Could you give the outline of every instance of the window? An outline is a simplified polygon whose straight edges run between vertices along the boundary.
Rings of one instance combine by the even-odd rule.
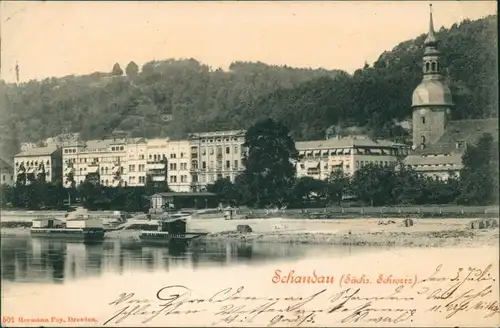
[[[430,63],[428,62],[426,62],[425,65],[425,73],[429,72],[430,67]]]
[[[105,182],[106,186],[109,185],[109,180],[108,182],[107,178]]]
[[[421,143],[424,144],[425,144],[426,140],[425,136],[423,134],[421,137]]]
[[[421,117],[421,121],[423,125],[424,123],[425,125],[426,121],[425,117]]]
[[[230,154],[230,147],[226,147],[226,154]]]
[[[185,175],[181,175],[181,182],[187,182],[187,176]]]
[[[226,161],[226,168],[229,169],[230,167],[230,161]]]
[[[123,151],[124,150],[124,146],[120,146],[120,150]]]
[[[234,169],[238,169],[238,160],[234,160]]]
[[[435,72],[436,70],[436,62],[432,62],[431,67],[432,67],[432,71]]]
[[[356,161],[356,165],[355,163],[357,169],[358,167],[359,169],[359,163],[360,165],[359,161]]]
[[[177,176],[170,176],[170,182],[172,183],[176,183],[177,181]]]
[[[182,151],[180,154],[180,158],[183,158],[184,157],[184,153]]]
[[[234,146],[234,153],[236,153],[237,155],[238,151],[238,146]]]
[[[187,163],[182,163],[180,164],[181,170],[187,170]]]
[[[170,163],[170,170],[176,170],[177,169],[176,164],[177,163]]]
[[[138,156],[140,157],[139,158],[140,160],[144,160],[144,155],[142,154]]]
[[[112,151],[115,151],[115,147],[112,147]]]
[[[202,169],[206,169],[206,163],[204,160],[202,163]]]

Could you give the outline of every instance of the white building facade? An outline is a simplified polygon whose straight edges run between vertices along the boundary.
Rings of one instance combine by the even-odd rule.
[[[146,169],[148,174],[154,182],[167,182],[170,189],[176,192],[188,192],[191,190],[190,167],[189,153],[190,147],[188,140],[153,139],[147,140],[147,165]]]
[[[56,146],[50,146],[44,147],[27,148],[23,151],[15,156],[14,161],[14,180],[28,184],[32,181],[43,179],[46,182],[56,183],[61,177],[61,148]]]
[[[340,137],[340,136],[325,140],[296,142],[296,148],[299,153],[299,160],[296,165],[297,171],[297,177],[303,177],[308,176],[316,179],[323,180],[327,179],[333,171],[341,171],[348,175],[353,175],[354,172],[366,165],[373,164],[384,166],[395,166],[399,158],[405,156],[409,150],[409,146],[388,141],[382,140],[373,140],[365,136],[356,136]]]
[[[142,138],[132,138],[128,139],[120,138],[112,139],[80,141],[67,144],[63,146],[62,155],[63,185],[68,188],[78,186],[87,179],[107,187],[128,186],[128,176],[127,165],[130,154],[127,150],[130,145],[138,149],[137,144],[144,142]],[[132,176],[136,176],[136,172],[132,172]]]
[[[233,182],[238,174],[244,169],[242,161],[244,154],[245,130],[235,130],[231,131],[223,131],[189,134],[191,171],[192,191],[198,191],[205,190],[206,185],[210,184],[221,178],[228,178]]]

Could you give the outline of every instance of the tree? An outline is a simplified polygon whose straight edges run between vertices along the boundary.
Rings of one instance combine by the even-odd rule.
[[[111,74],[114,76],[121,76],[123,75],[123,71],[118,63],[115,63],[112,70]]]
[[[485,133],[479,140],[476,146],[468,144],[467,149],[462,158],[464,166],[460,173],[460,192],[457,201],[462,204],[471,205],[473,204],[484,205],[498,202],[498,142],[494,142],[491,134]]]
[[[307,176],[296,179],[294,186],[294,194],[295,198],[299,201],[309,201],[313,198],[319,198],[326,195],[325,191],[327,187],[328,183],[326,181],[318,180],[308,176]]]
[[[297,160],[298,153],[295,147],[295,143],[289,135],[289,131],[286,126],[271,119],[266,119],[258,122],[247,130],[245,137],[245,142],[243,146],[248,150],[243,159],[245,169],[243,173],[248,184],[249,190],[253,204],[260,207],[268,205],[277,206],[282,206],[286,204],[290,196],[290,192],[294,183],[296,171],[292,161]]]
[[[133,61],[131,61],[127,66],[125,72],[126,70],[126,75],[131,78],[135,78],[138,75],[139,69],[138,65]]]
[[[392,167],[379,166],[371,163],[364,166],[355,172],[351,185],[354,192],[359,198],[361,200],[369,203],[373,206],[379,206],[389,204],[393,201],[392,191],[393,191],[396,183],[395,174]]]
[[[328,201],[331,203],[335,203],[339,205],[341,201],[344,194],[347,193],[350,185],[350,178],[341,170],[336,170],[332,172],[328,178],[327,193]]]
[[[218,195],[220,200],[225,203],[234,204],[240,199],[238,192],[235,186],[230,180],[229,178],[222,178],[217,180],[213,183],[207,185],[207,191],[214,193]]]
[[[394,199],[395,203],[403,205],[418,204],[422,202],[425,194],[425,182],[424,178],[420,176],[417,172],[410,168],[404,166],[402,164],[395,174],[395,186],[393,192]]]

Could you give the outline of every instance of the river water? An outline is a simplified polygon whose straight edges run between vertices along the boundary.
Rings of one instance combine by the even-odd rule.
[[[2,237],[1,260],[2,298],[2,326],[155,326],[298,326],[411,326],[420,325],[435,326],[496,326],[500,321],[498,306],[499,290],[498,277],[498,248],[427,248],[423,249],[343,247],[336,246],[219,242],[202,242],[185,249],[144,246],[132,240],[106,240],[101,244],[90,245],[45,239]],[[365,298],[392,294],[399,285],[404,285],[402,293],[412,301],[372,301],[370,306],[386,309],[384,321],[376,321],[382,312],[372,311],[357,320],[346,318],[356,307],[363,306],[362,298],[338,307],[336,295],[360,289]],[[454,283],[446,280],[421,283],[428,276],[451,277],[472,269],[476,277],[483,273],[484,280],[465,282],[453,296],[468,300],[468,307],[446,318],[452,309],[444,306],[452,300],[437,300],[427,294],[437,290],[448,290]],[[171,303],[175,297],[205,299],[201,304],[176,304],[175,311],[164,310],[159,316],[153,309],[166,303],[157,291],[172,285],[169,298]],[[291,299],[270,302],[262,299],[273,297],[305,297],[322,292],[300,307],[308,310],[288,313]],[[227,288],[253,301],[222,299],[220,291]],[[410,308],[415,310],[408,318],[394,323],[396,308]],[[128,315],[121,313],[125,305],[143,304],[143,308]],[[377,280],[381,275],[407,279],[407,281]],[[331,306],[341,309],[331,314],[326,314],[319,310]],[[115,302],[124,292],[132,303]],[[420,283],[422,293],[427,287],[426,296],[416,293]],[[332,282],[320,281],[320,277],[332,277]],[[230,314],[229,308],[241,310]],[[185,314],[174,312],[184,310],[191,313]]]

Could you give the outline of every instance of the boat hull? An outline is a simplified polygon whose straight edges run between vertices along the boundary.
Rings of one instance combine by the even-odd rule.
[[[79,229],[68,229],[64,228],[60,229],[46,228],[32,228],[30,232],[32,237],[42,238],[61,239],[73,241],[86,242],[99,242],[104,239],[105,233],[104,229],[91,229],[87,228]]]
[[[192,240],[206,235],[206,233],[191,233],[172,235],[165,232],[158,232],[142,231],[140,237],[141,242],[145,244],[159,245],[170,246],[181,246],[186,245]]]

